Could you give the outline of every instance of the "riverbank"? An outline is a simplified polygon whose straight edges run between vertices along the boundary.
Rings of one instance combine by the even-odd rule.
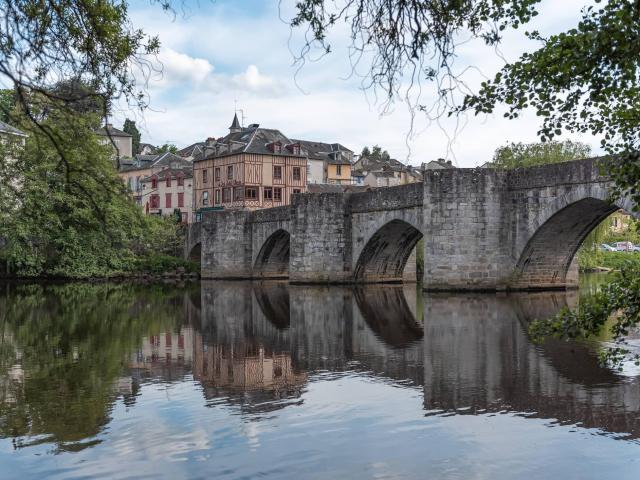
[[[149,257],[138,258],[132,262],[129,268],[108,270],[99,275],[69,275],[44,272],[36,275],[32,275],[11,271],[7,264],[0,261],[0,281],[25,282],[23,283],[44,282],[50,283],[81,282],[95,283],[128,281],[135,280],[144,283],[167,282],[173,283],[185,281],[199,280],[200,264],[168,255],[158,255]]]
[[[595,252],[579,252],[578,256],[580,271],[585,272],[607,272],[620,270],[625,263],[632,263],[640,266],[640,253],[630,252],[619,252],[597,251]]]

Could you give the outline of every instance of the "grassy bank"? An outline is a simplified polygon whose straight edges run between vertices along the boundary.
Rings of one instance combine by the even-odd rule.
[[[581,271],[589,271],[596,270],[600,268],[604,268],[614,270],[619,270],[626,263],[631,263],[640,266],[640,253],[620,252],[596,251],[582,251],[578,253],[579,266]]]

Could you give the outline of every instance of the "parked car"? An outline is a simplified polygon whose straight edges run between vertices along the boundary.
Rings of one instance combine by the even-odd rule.
[[[627,241],[622,241],[624,242],[617,242],[614,244],[616,251],[632,251],[634,246],[631,242]]]
[[[633,252],[636,253],[640,252],[640,245],[634,245],[632,249]]]
[[[600,245],[600,249],[603,251],[617,251],[616,248],[608,244],[603,243],[603,244]]]

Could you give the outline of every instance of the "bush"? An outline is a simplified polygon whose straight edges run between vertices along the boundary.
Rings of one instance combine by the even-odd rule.
[[[176,257],[168,255],[154,255],[152,256],[138,258],[134,265],[135,271],[141,273],[148,273],[159,274],[176,270],[179,268],[184,268],[186,272],[193,273],[199,273],[199,265],[196,263]]]

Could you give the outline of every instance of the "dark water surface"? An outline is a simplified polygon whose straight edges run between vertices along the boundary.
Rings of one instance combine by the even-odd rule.
[[[275,283],[204,283],[189,287],[118,285],[2,286],[0,292],[0,478],[448,478],[455,479],[640,478],[640,380],[632,366],[618,373],[597,365],[597,344],[575,344],[550,341],[534,346],[527,335],[527,322],[553,314],[564,304],[576,305],[578,292],[488,295],[448,294],[424,296],[413,287],[368,287],[363,289],[291,286]],[[585,282],[584,296],[596,286],[592,277]]]

